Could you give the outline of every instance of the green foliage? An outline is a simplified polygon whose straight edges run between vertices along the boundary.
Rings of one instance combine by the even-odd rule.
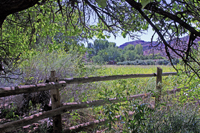
[[[146,93],[150,90],[154,91],[155,89],[155,78],[133,78],[135,79],[117,80],[109,81],[101,83],[97,83],[98,85],[96,86],[98,86],[97,90],[91,91],[91,92],[96,100],[104,98],[111,98],[118,97],[122,98],[127,97],[130,95],[140,94],[142,93]],[[111,75],[115,75],[134,74],[139,74],[137,73],[144,74],[155,73],[156,71],[156,67],[154,66],[139,66],[141,67],[135,66],[111,66],[113,67],[108,66],[106,67],[97,71],[99,76]],[[169,78],[163,79],[163,90],[172,89],[174,88],[172,87],[178,87],[178,85],[183,81],[177,76],[173,76]],[[175,70],[171,67],[167,66],[159,66],[164,69],[162,70],[165,72],[172,72]]]
[[[98,39],[97,41],[97,38],[94,42],[94,46],[93,46],[95,53],[96,56],[100,50],[104,50],[104,49],[108,48],[109,44],[110,43],[106,40],[104,40]]]
[[[188,77],[182,74],[177,76],[169,76],[163,77],[162,92],[183,86],[190,86],[190,89],[183,89],[184,91],[180,93],[179,97],[175,98],[169,99],[163,102],[153,110],[148,108],[149,104],[148,100],[143,102],[145,104],[141,104],[140,100],[125,101],[125,102],[116,104],[106,105],[102,108],[96,108],[96,111],[101,110],[105,114],[98,117],[106,117],[108,120],[107,126],[111,133],[112,131],[116,132],[119,131],[128,132],[150,132],[148,131],[157,132],[199,132],[199,122],[198,117],[192,113],[196,112],[190,107],[185,107],[187,101],[188,105],[189,105],[188,95],[190,97],[197,98],[199,91],[197,91],[199,87],[199,81],[194,78],[191,84],[188,85],[188,81],[185,81]],[[155,78],[135,78],[131,79],[108,81],[98,84],[99,91],[93,92],[96,100],[98,96],[101,99],[105,99],[117,97],[126,100],[127,97],[131,95],[145,93],[149,92],[149,90],[156,93]],[[113,66],[111,67],[107,66],[104,68],[99,70],[100,75],[116,75],[125,74],[148,73],[152,73],[156,72],[156,67],[154,66],[147,67],[143,66],[138,67],[134,66]],[[175,70],[171,67],[167,66],[160,66],[163,70],[163,72],[172,72]],[[117,119],[113,116],[122,115],[120,119],[122,121],[117,123]],[[135,111],[133,117],[128,117],[129,111]],[[165,110],[168,109],[167,102],[170,102],[169,105],[175,105],[172,107],[170,107],[170,110]],[[178,99],[184,104],[180,104],[176,105]],[[195,88],[195,91],[190,91]],[[163,100],[167,97],[162,97]],[[184,112],[187,110],[189,112]],[[172,97],[168,95],[168,97]],[[186,116],[186,114],[190,114]],[[184,95],[187,94],[187,96]]]
[[[10,110],[8,107],[8,109],[4,108],[0,109],[1,111],[1,113],[0,117],[5,117],[7,119],[15,120],[19,119],[19,117],[16,112],[17,111],[17,107],[13,105],[15,104],[11,103],[10,106],[11,106]]]
[[[121,52],[119,48],[115,47],[109,47],[109,48],[99,51],[97,55],[92,57],[92,59],[94,62],[102,64],[111,60],[118,61],[120,61],[122,54],[121,56]]]
[[[111,60],[120,61],[122,57],[121,49],[120,49],[116,47],[116,43],[110,42],[106,41],[108,40],[103,40],[99,39],[98,41],[97,38],[94,42],[94,44],[90,43],[88,45],[88,58],[92,60],[94,62],[99,64],[103,64]]]
[[[125,60],[128,61],[135,60],[136,56],[136,52],[132,50],[128,50],[123,54],[125,55],[123,55]]]
[[[0,56],[3,58],[18,58],[20,54],[21,61],[23,61],[19,67],[24,73],[23,78],[26,85],[27,82],[34,83],[41,82],[49,76],[49,72],[54,69],[58,73],[60,78],[65,77],[79,77],[88,76],[87,69],[82,61],[85,50],[80,41],[86,36],[89,38],[95,37],[105,39],[106,36],[103,31],[111,31],[115,33],[119,32],[118,29],[122,29],[121,35],[125,38],[128,34],[148,29],[148,24],[137,10],[126,5],[125,1],[113,2],[113,7],[109,9],[107,0],[97,0],[92,3],[94,10],[96,5],[99,19],[96,25],[89,25],[80,26],[84,23],[81,18],[88,19],[83,15],[87,13],[73,9],[81,6],[76,2],[68,4],[64,10],[60,11],[57,3],[53,1],[49,1],[45,4],[38,5],[33,7],[10,15],[4,22],[1,31],[1,46]],[[148,123],[152,123],[152,119],[148,119],[144,105],[138,104],[134,106],[127,101],[122,104],[112,104],[104,107],[105,114],[108,118],[109,129],[116,124],[114,116],[120,114],[126,113],[131,109],[136,112],[133,119],[125,118],[127,130],[134,132],[147,132],[151,131],[166,132],[199,132],[196,120],[194,116],[190,117],[189,121],[185,121],[184,115],[177,114],[164,117],[161,121],[153,121],[154,126]],[[89,56],[95,63],[105,63],[111,60],[120,61],[124,61],[117,64],[136,65],[165,65],[169,64],[169,60],[160,60],[155,62],[151,60],[135,60],[138,59],[150,59],[163,58],[155,55],[147,57],[143,56],[142,45],[130,46],[125,47],[123,51],[118,49],[114,43],[110,43],[106,40],[95,40],[93,44],[88,45]],[[138,79],[118,80],[104,83],[103,85],[99,84],[99,90],[91,90],[83,100],[87,100],[90,95],[96,95],[93,99],[114,97],[125,98],[131,94],[143,93],[148,90],[155,91],[155,78],[145,78],[143,79]],[[163,90],[170,89],[177,87],[181,84],[189,88],[181,92],[179,99],[182,103],[187,102],[189,98],[194,100],[199,98],[198,94],[200,94],[199,87],[199,79],[195,76],[190,78],[190,82],[182,75],[165,78],[163,84]],[[182,20],[188,24],[195,24],[194,29],[198,30],[198,21],[194,19],[187,19],[192,17],[192,13],[189,9],[198,5],[197,1],[185,1],[186,4],[182,6],[176,1],[172,1],[168,6],[173,8],[168,8],[165,0],[155,6],[159,8],[163,8],[165,11],[176,15],[175,19]],[[158,29],[168,36],[172,33],[177,37],[188,32],[178,24],[179,21],[172,20],[153,11],[144,10],[144,13],[151,19]],[[137,73],[154,73],[155,69],[148,68],[144,70],[136,68],[123,68],[115,70],[109,68],[99,69],[99,75],[111,75]],[[151,0],[140,0],[136,2],[141,3],[143,9]],[[108,29],[104,20],[109,20],[109,25],[118,24]],[[7,118],[15,117],[15,113],[8,111]],[[199,70],[199,65],[191,62],[192,68]],[[73,113],[73,120],[79,119],[79,114]],[[174,65],[180,61],[176,59],[171,61]],[[194,54],[195,59],[199,59],[198,54]],[[186,14],[184,10],[189,10],[190,15]],[[106,13],[106,7],[110,12]],[[170,31],[164,32],[166,28]],[[84,6],[90,5],[87,2]],[[65,8],[65,4],[61,6]],[[101,15],[100,11],[104,11]],[[194,15],[198,19],[198,15]],[[170,67],[167,71],[171,71]],[[74,92],[78,93],[78,89]],[[68,14],[72,15],[69,18]],[[90,30],[91,28],[97,30]],[[110,15],[109,18],[106,14]],[[176,23],[170,23],[174,21]],[[85,91],[83,94],[86,95]],[[31,101],[29,104],[32,105]],[[197,14],[199,13],[197,9]]]
[[[85,52],[78,52],[81,51],[77,48],[66,53],[65,51],[61,49],[57,50],[53,50],[53,51],[49,53],[49,50],[36,50],[26,51],[22,53],[21,58],[23,60],[24,60],[19,67],[23,73],[25,73],[26,74],[22,75],[26,82],[35,83],[41,82],[41,80],[44,82],[50,73],[50,71],[55,70],[57,74],[58,73],[60,74],[59,77],[71,77],[71,75],[76,76],[84,76],[85,74],[84,62],[82,60],[83,57]]]
[[[134,50],[135,48],[135,46],[131,44],[129,44],[125,47],[124,47],[123,51],[125,52],[129,50]]]
[[[107,47],[117,47],[115,42],[109,42],[109,46]]]
[[[200,122],[198,118],[200,117],[195,112],[196,110],[189,107],[186,109],[181,110],[182,108],[178,109],[180,110],[174,110],[178,108],[177,107],[173,107],[168,111],[160,111],[155,114],[153,114],[153,118],[150,114],[150,119],[148,119],[147,124],[148,124],[145,129],[144,131],[154,131],[166,133],[171,132],[175,133],[178,132],[198,132],[200,131],[199,126]]]
[[[113,61],[119,62],[118,64],[123,64],[121,61],[126,61],[124,64],[128,65],[127,64],[126,62],[129,61],[133,61],[137,59],[142,59],[142,60],[151,58],[154,59],[161,59],[165,58],[159,55],[161,54],[155,54],[153,57],[152,55],[146,56],[143,55],[143,47],[141,44],[137,44],[136,46],[130,44],[126,46],[123,50],[119,48],[117,48],[115,43],[111,42],[106,41],[108,40],[103,40],[99,39],[98,41],[97,38],[94,42],[94,44],[90,43],[88,43],[88,48],[87,52],[88,52],[87,58],[88,56],[88,61],[91,60],[95,63],[102,64],[106,64],[106,62]],[[147,63],[143,61],[143,63],[139,63],[140,65],[144,65],[148,64],[149,65],[153,65],[154,63],[148,61]],[[132,64],[137,65],[138,63],[138,62],[136,63],[128,63],[129,65]]]
[[[162,54],[158,53],[156,54],[148,54],[150,55],[146,56],[146,59],[164,59],[166,58],[160,55]]]
[[[90,43],[88,45],[88,57],[89,61],[90,59],[95,63],[101,64],[105,64],[110,61],[116,61],[118,65],[168,65],[172,64],[168,61],[170,60],[158,60],[160,61],[148,60],[151,59],[163,59],[165,58],[161,56],[160,53],[154,55],[150,54],[151,55],[143,55],[143,47],[141,44],[137,44],[136,46],[130,44],[126,46],[123,50],[119,48],[117,48],[115,43],[109,42],[106,40],[96,40],[95,39],[94,44]],[[175,66],[178,62],[179,64],[179,60],[177,59],[173,59],[172,62]]]
[[[142,8],[144,8],[147,4],[151,2],[151,0],[141,0]]]
[[[164,59],[164,57],[162,57],[160,53],[153,55],[152,54],[148,55],[143,55],[143,47],[141,44],[137,44],[136,46],[130,44],[125,47],[124,48],[123,50],[117,47],[115,43],[111,42],[106,41],[108,40],[97,39],[94,41],[94,45],[93,43],[88,43],[88,47],[87,50],[88,54],[87,55],[88,61],[92,61],[91,60],[95,63],[101,64],[105,64],[110,61],[115,61],[119,63],[117,64],[124,65],[154,65],[155,63],[155,61],[150,61],[147,59]],[[156,64],[160,65],[167,64],[165,63],[170,64],[168,60],[163,60]],[[176,59],[172,60],[173,64],[177,64],[179,61]],[[136,60],[144,60],[146,59],[149,61],[139,61],[139,62]]]
[[[128,127],[128,130],[123,130],[126,131],[130,131],[134,133],[138,132],[142,132],[142,129],[144,129],[146,125],[145,122],[147,118],[146,117],[147,113],[148,115],[148,111],[146,105],[147,104],[142,104],[140,105],[136,104],[135,107],[134,112],[135,110],[135,112],[132,119],[128,118],[126,123],[126,127]]]
[[[137,44],[135,47],[136,54],[141,55],[143,55],[143,46],[141,44]]]
[[[3,23],[2,28],[0,32],[1,36],[0,45],[3,49],[0,51],[1,61],[6,59],[9,63],[9,67],[13,65],[13,69],[14,68],[18,67],[13,64],[20,64],[20,61],[14,63],[15,59],[19,59],[20,53],[28,52],[32,53],[32,49],[36,53],[38,51],[45,49],[46,52],[51,52],[60,48],[65,49],[66,52],[72,49],[77,50],[81,50],[78,52],[84,52],[83,48],[83,44],[80,42],[87,36],[79,35],[83,33],[87,35],[91,34],[85,30],[81,29],[81,24],[77,21],[79,17],[77,10],[71,15],[69,21],[67,15],[69,11],[64,12],[57,12],[59,8],[57,3],[51,1],[41,5],[37,5],[14,14],[9,15]],[[76,26],[73,25],[76,23]]]
[[[96,0],[96,1],[101,8],[105,8],[107,4],[106,5],[107,0]]]

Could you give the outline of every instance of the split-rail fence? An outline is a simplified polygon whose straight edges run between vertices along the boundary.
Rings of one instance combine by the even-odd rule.
[[[53,131],[54,133],[58,133],[65,132],[63,133],[75,132],[80,131],[97,124],[99,125],[103,124],[108,120],[106,119],[98,120],[91,122],[85,123],[75,126],[62,130],[61,118],[61,114],[66,112],[67,111],[86,108],[108,104],[122,102],[126,101],[127,100],[116,98],[111,98],[107,100],[99,100],[83,102],[79,102],[65,103],[61,106],[60,99],[59,88],[62,88],[69,84],[94,82],[97,81],[104,81],[121,79],[134,78],[152,77],[156,77],[156,88],[158,91],[158,95],[155,99],[155,103],[159,102],[161,94],[161,87],[158,83],[162,83],[162,76],[177,75],[177,73],[176,72],[172,72],[162,73],[162,69],[158,67],[157,69],[157,73],[149,74],[135,74],[123,75],[105,76],[93,77],[75,78],[71,78],[59,79],[58,81],[56,76],[55,78],[55,71],[51,71],[51,75],[49,81],[51,82],[47,83],[43,83],[32,85],[24,85],[12,87],[4,87],[0,88],[0,97],[4,97],[14,95],[26,93],[30,93],[50,90],[51,98],[52,110],[44,112],[42,112],[26,117],[22,119],[6,123],[0,125],[0,132],[8,132],[27,125],[37,122],[42,119],[50,117],[53,117]],[[128,97],[128,100],[131,100],[143,97],[143,98],[147,97],[151,95],[151,93],[144,93],[146,94],[141,94],[133,95]],[[174,89],[166,92],[168,93],[166,94],[172,94],[180,91],[182,89]],[[115,117],[119,120],[120,119],[120,115]],[[132,116],[134,112],[133,112],[128,115]],[[167,93],[162,93],[165,94]]]

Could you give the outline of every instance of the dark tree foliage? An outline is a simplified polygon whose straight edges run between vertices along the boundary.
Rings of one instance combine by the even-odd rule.
[[[32,28],[30,34],[33,35],[36,33],[34,28],[31,24],[34,16],[29,15],[31,11],[26,9],[34,9],[38,11],[38,13],[45,13],[52,12],[51,16],[55,16],[59,13],[66,17],[65,24],[66,29],[68,28],[68,24],[72,24],[74,29],[79,28],[84,32],[80,35],[86,35],[91,38],[94,35],[98,35],[96,36],[103,39],[104,35],[109,36],[109,33],[115,34],[120,31],[122,36],[130,35],[132,38],[137,37],[137,32],[142,32],[148,29],[149,26],[151,26],[159,37],[156,45],[152,46],[158,48],[156,49],[164,50],[171,62],[175,58],[181,58],[185,65],[186,70],[192,70],[199,77],[199,68],[193,66],[195,65],[199,66],[200,64],[199,60],[196,56],[198,52],[194,52],[197,47],[195,40],[196,38],[200,37],[199,25],[200,21],[200,2],[197,0],[173,0],[169,1],[165,0],[154,0],[149,3],[145,6],[141,3],[143,0],[71,0],[66,0],[61,2],[60,0],[13,0],[0,0],[0,27],[5,22],[9,15],[14,15],[18,21],[15,22],[11,21],[10,24],[16,25],[27,26]],[[188,35],[189,39],[184,42],[180,40],[181,37]],[[92,20],[96,20],[97,25],[90,26]],[[2,45],[0,49],[6,53],[7,49]],[[79,18],[74,23],[74,13]],[[48,17],[53,21],[54,17]],[[6,60],[1,58],[1,62]],[[40,18],[36,21],[40,22]],[[45,9],[45,12],[40,11]],[[30,41],[34,41],[31,38]]]

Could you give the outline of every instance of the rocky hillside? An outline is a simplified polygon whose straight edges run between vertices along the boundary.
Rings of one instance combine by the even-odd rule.
[[[135,40],[137,41],[133,41],[127,42],[119,46],[119,48],[124,49],[124,47],[125,47],[130,44],[135,45],[140,44],[144,47],[143,48],[144,55],[146,55],[150,54],[154,52],[155,54],[157,53],[161,53],[161,55],[165,56],[164,47],[162,47],[162,49],[160,50],[154,49],[150,46],[154,46],[158,43],[155,41],[154,40],[151,44],[151,42],[147,42],[142,40]],[[187,44],[188,40],[189,40],[189,36],[184,36],[186,37],[181,38],[181,41],[186,44]],[[175,40],[171,42],[171,45],[173,45],[177,42]],[[200,38],[199,38],[195,40],[195,42],[199,42],[200,40]],[[165,45],[161,45],[163,46]],[[184,47],[184,44],[183,45]]]

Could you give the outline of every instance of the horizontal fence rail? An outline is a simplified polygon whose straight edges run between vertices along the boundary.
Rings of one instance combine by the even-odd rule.
[[[59,88],[63,87],[67,85],[65,81],[58,81],[60,82],[55,82],[43,83],[32,85],[24,85],[12,87],[4,87],[0,88],[0,97],[3,97],[12,95],[16,95],[26,93],[31,93],[35,92],[44,91],[51,90],[55,88]]]
[[[92,77],[76,78],[69,78],[59,79],[60,81],[64,81],[68,84],[81,83],[85,83],[99,81],[103,81],[116,80],[121,79],[136,78],[154,77],[155,77],[158,75],[155,73],[151,74],[134,74],[120,75],[106,76]],[[162,73],[162,76],[177,75],[177,72],[168,72],[166,73]]]
[[[135,74],[123,75],[105,76],[92,77],[76,78],[69,78],[59,79],[59,81],[57,82],[42,83],[33,85],[24,85],[12,87],[1,87],[0,90],[0,97],[4,97],[7,96],[20,94],[27,93],[31,93],[35,92],[51,90],[55,88],[60,88],[64,87],[69,84],[81,83],[85,83],[99,81],[103,81],[116,80],[120,79],[135,78],[155,77],[158,75],[155,73],[152,74]],[[166,73],[162,73],[162,76],[177,75],[177,72],[168,72]]]
[[[74,126],[68,128],[63,131],[63,133],[70,133],[68,132],[72,133],[76,133],[76,132],[88,130],[88,128],[92,128],[97,125],[101,125],[105,124],[108,120],[109,119],[102,119],[100,120],[96,120],[89,122],[84,123]],[[180,92],[181,90],[181,88],[175,88],[177,89],[170,90],[163,92],[163,95],[169,94],[173,94],[177,92]],[[134,115],[134,111],[133,113],[132,111],[128,113],[128,117],[132,117]],[[114,117],[118,119],[116,120],[119,121],[121,120],[121,115],[118,115]],[[188,87],[184,88],[185,89]]]
[[[92,128],[94,126],[98,124],[98,125],[102,125],[106,123],[108,120],[109,119],[100,119],[102,120],[97,120],[90,122],[85,123],[70,127],[64,130],[63,133],[78,133],[76,132],[87,130],[88,128]],[[118,120],[116,121],[119,121],[121,120],[121,115],[118,115],[114,117]],[[134,112],[129,112],[128,115],[128,117],[132,117],[134,114]]]
[[[34,123],[42,119],[54,116],[60,114],[61,114],[67,111],[78,109],[94,107],[103,105],[108,104],[122,102],[126,102],[124,101],[131,100],[141,98],[147,98],[147,97],[152,95],[153,96],[151,93],[143,93],[145,94],[140,94],[131,96],[130,95],[128,99],[126,98],[110,98],[106,100],[99,100],[83,102],[82,102],[64,103],[63,106],[60,107],[52,110],[41,113],[38,113],[25,118],[21,120],[18,120],[11,122],[0,125],[0,128],[2,132],[8,132],[16,129],[20,127],[28,125],[32,123]],[[169,91],[163,92],[163,95],[169,94],[173,94],[180,91],[182,89],[180,88],[176,89],[174,89]],[[68,128],[67,131],[69,130]]]
[[[99,100],[83,102],[82,102],[64,103],[62,107],[57,108],[46,112],[40,113],[24,118],[24,119],[11,122],[0,125],[0,127],[1,131],[6,132],[11,131],[17,128],[33,123],[45,118],[51,117],[56,115],[61,114],[67,111],[78,109],[87,108],[109,104],[114,103],[127,101],[127,98],[123,99],[124,98],[109,98],[111,99],[103,100]],[[137,99],[137,98],[146,97],[150,95],[150,93],[146,93],[148,94],[142,94],[130,96],[128,100]]]

